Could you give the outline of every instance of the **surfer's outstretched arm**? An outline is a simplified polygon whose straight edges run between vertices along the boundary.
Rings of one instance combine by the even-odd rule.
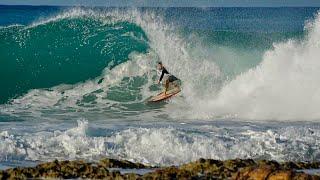
[[[164,75],[164,70],[163,72],[162,70],[161,75],[158,81],[158,85],[162,80]]]

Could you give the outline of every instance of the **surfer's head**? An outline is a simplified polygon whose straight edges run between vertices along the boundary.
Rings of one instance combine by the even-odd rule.
[[[157,64],[157,68],[158,70],[162,70],[163,66],[162,62],[160,60]]]

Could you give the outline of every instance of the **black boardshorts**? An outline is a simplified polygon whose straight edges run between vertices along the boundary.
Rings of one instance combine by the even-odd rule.
[[[171,74],[168,78],[169,82],[173,82],[179,80],[178,78],[172,75]]]

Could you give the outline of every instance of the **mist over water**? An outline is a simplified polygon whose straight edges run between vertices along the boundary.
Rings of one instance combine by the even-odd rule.
[[[318,80],[317,75],[319,72],[318,68],[319,64],[318,60],[319,52],[319,13],[313,22],[308,22],[305,27],[306,35],[303,39],[290,39],[285,42],[274,43],[273,48],[265,52],[260,63],[255,67],[236,76],[233,80],[226,82],[216,96],[216,98],[205,99],[204,102],[197,101],[194,105],[197,107],[196,112],[192,112],[191,114],[203,112],[203,117],[207,117],[212,112],[212,116],[230,114],[240,118],[256,120],[319,120],[319,112],[317,108],[319,104],[319,91],[320,87],[317,82]]]
[[[317,82],[319,75],[318,65],[320,28],[320,18],[316,8],[174,8],[170,9],[152,8],[131,9],[75,8],[55,8],[45,15],[32,21],[28,19],[24,22],[4,23],[0,30],[0,73],[1,81],[4,85],[0,92],[0,163],[4,166],[12,166],[13,161],[23,165],[32,162],[60,159],[78,159],[95,160],[105,156],[124,159],[156,165],[167,165],[184,163],[201,157],[218,159],[241,158],[263,158],[279,160],[299,160],[304,161],[319,160],[319,117],[320,87]],[[166,102],[155,104],[146,103],[147,99],[162,89],[154,83],[158,78],[155,69],[156,61],[162,61],[169,71],[182,80],[182,91],[180,95]],[[18,13],[14,9],[4,14],[10,18],[10,13]],[[37,13],[39,10],[31,9],[25,11]]]

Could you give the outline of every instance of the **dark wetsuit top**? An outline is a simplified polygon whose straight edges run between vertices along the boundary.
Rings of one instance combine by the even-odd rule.
[[[163,66],[161,73],[161,75],[159,81],[163,81],[162,80],[164,76],[164,74],[170,74]]]
[[[166,69],[166,68],[163,67],[161,73],[161,75],[159,81],[161,82],[164,76],[164,74],[168,74],[169,75],[168,80],[169,82],[173,82],[179,79],[169,73]]]

